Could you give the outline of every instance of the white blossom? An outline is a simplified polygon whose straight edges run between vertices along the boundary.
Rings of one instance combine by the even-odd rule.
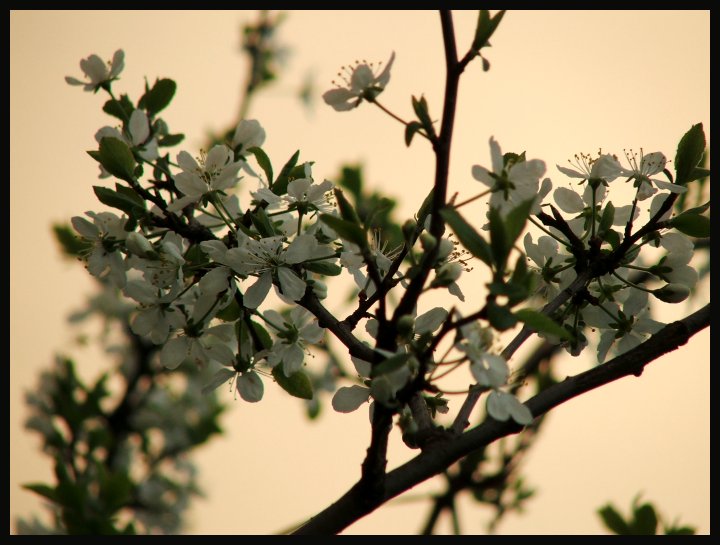
[[[104,84],[110,82],[118,77],[124,67],[124,51],[120,49],[114,53],[112,60],[106,63],[98,56],[92,53],[88,58],[80,60],[80,67],[83,72],[89,81],[82,81],[70,76],[65,77],[65,81],[71,85],[83,85],[84,91],[96,91]]]
[[[345,86],[332,82],[337,86],[323,94],[323,100],[337,111],[348,111],[358,106],[364,99],[372,101],[379,94],[383,91],[390,79],[390,71],[396,54],[393,52],[383,70],[377,74],[373,72],[374,66],[365,62],[357,62],[351,66],[341,68],[342,72],[337,75],[342,78]]]

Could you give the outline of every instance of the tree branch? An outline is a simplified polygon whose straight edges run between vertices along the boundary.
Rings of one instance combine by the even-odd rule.
[[[418,484],[444,471],[447,467],[472,451],[489,444],[502,437],[520,432],[524,428],[512,421],[502,422],[487,417],[484,422],[453,440],[436,443],[408,462],[387,474],[384,496],[369,504],[362,501],[362,489],[357,484],[343,496],[296,531],[298,535],[336,534],[391,499]],[[669,324],[642,344],[608,362],[550,387],[527,401],[526,405],[536,417],[573,398],[629,375],[640,376],[645,366],[686,343],[690,338],[710,325],[710,303],[703,308],[681,320]]]

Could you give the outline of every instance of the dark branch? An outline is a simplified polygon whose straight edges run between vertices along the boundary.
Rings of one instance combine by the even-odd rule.
[[[469,453],[493,442],[502,437],[520,432],[523,428],[512,421],[501,422],[488,417],[483,423],[451,441],[438,442],[408,462],[387,474],[384,496],[369,504],[363,501],[362,488],[356,485],[336,502],[311,519],[294,533],[300,535],[335,534],[391,499],[420,483],[440,473],[453,463]],[[686,343],[694,335],[710,325],[710,304],[682,320],[669,324],[642,344],[604,364],[565,380],[549,388],[530,399],[526,404],[536,418],[570,399],[629,375],[640,376],[645,366]]]

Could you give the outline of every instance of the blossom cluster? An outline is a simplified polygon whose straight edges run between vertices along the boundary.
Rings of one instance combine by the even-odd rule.
[[[159,361],[170,370],[187,361],[219,368],[207,387],[208,391],[230,381],[243,399],[253,402],[263,398],[263,376],[271,376],[292,394],[308,398],[301,376],[311,346],[324,342],[327,319],[319,320],[316,310],[329,291],[324,277],[349,272],[363,301],[383,302],[389,289],[408,286],[424,267],[429,271],[427,289],[443,289],[462,303],[466,300],[458,281],[467,268],[467,254],[486,262],[492,272],[486,313],[469,322],[455,309],[435,307],[417,316],[417,308],[395,320],[395,337],[381,346],[379,330],[387,325],[387,318],[367,307],[361,317],[370,339],[353,338],[367,356],[352,358],[357,374],[354,385],[337,389],[332,402],[336,410],[349,413],[369,400],[402,410],[409,385],[432,383],[442,362],[432,360],[435,342],[454,329],[455,339],[447,354],[466,364],[477,385],[489,391],[486,410],[493,418],[531,424],[532,413],[509,390],[510,365],[495,349],[495,333],[528,316],[510,309],[535,295],[552,301],[585,273],[588,282],[551,316],[555,326],[538,332],[578,355],[588,343],[586,331],[597,331],[598,362],[603,362],[611,350],[621,353],[637,345],[662,326],[650,317],[648,293],[671,304],[684,300],[697,282],[697,274],[690,264],[694,243],[680,232],[660,228],[628,244],[633,225],[644,212],[657,223],[669,220],[668,195],[685,192],[685,186],[656,178],[667,169],[663,153],[626,153],[626,167],[612,154],[578,155],[570,167],[558,166],[558,171],[579,184],[553,187],[544,161],[502,151],[496,139],[490,138],[491,169],[475,164],[469,174],[486,188],[490,243],[462,219],[456,207],[442,210],[465,249],[457,250],[458,240],[430,235],[430,214],[409,223],[403,248],[389,248],[380,233],[370,231],[331,180],[315,180],[311,161],[299,164],[295,154],[276,177],[263,147],[267,135],[258,120],[241,120],[229,141],[216,143],[207,151],[162,154],[161,148],[180,143],[157,114],[171,100],[175,84],[162,79],[134,105],[125,94],[117,100],[110,89],[123,68],[124,54],[119,50],[107,67],[95,54],[80,63],[88,81],[66,80],[89,91],[107,90],[111,98],[104,109],[122,121],[121,127],[103,127],[95,135],[99,150],[90,154],[99,161],[101,178],[118,177],[117,189],[95,188],[102,202],[123,212],[89,212],[71,222],[85,242],[87,271],[116,288],[138,305],[130,323],[133,331],[159,346]],[[394,53],[381,72],[364,62],[345,69],[344,84],[325,93],[324,100],[338,112],[375,100],[389,82]],[[637,189],[632,202],[619,207],[608,198],[610,186],[623,177]],[[539,236],[528,233],[523,238],[524,253],[512,269],[507,260],[528,220],[544,233]],[[632,271],[643,271],[665,284],[650,290],[632,281]],[[426,138],[435,134],[421,114],[424,102],[417,102]],[[269,307],[277,300],[289,306],[284,313]],[[639,203],[653,196],[646,212]],[[498,304],[500,295],[510,302]]]

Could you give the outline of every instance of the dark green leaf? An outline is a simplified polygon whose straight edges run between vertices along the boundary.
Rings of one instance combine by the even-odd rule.
[[[361,227],[345,220],[329,214],[320,214],[320,220],[322,221],[335,231],[339,236],[363,248],[367,246],[367,238],[365,233]]]
[[[85,254],[92,247],[92,243],[86,241],[76,235],[73,229],[66,225],[57,224],[53,226],[53,231],[57,240],[61,246],[64,254],[70,257],[78,257]]]
[[[711,171],[708,169],[700,167],[695,167],[690,173],[687,181],[689,182],[697,180],[706,178],[710,176]]]
[[[161,79],[156,81],[152,88],[143,95],[138,103],[138,107],[144,109],[149,113],[151,117],[162,110],[171,102],[176,90],[176,83],[170,79]]]
[[[271,348],[273,344],[271,336],[263,326],[257,322],[251,321],[252,327],[257,338],[262,346],[257,348],[267,349]]]
[[[505,10],[500,10],[494,17],[490,17],[489,10],[480,10],[478,21],[472,46],[473,51],[477,51],[489,45],[488,41],[495,31],[505,13]]]
[[[615,212],[615,208],[612,202],[608,202],[604,209],[599,223],[597,232],[598,236],[602,238],[608,230],[612,227],[614,219]]]
[[[709,237],[710,233],[711,223],[708,217],[693,213],[686,212],[672,219],[669,223],[678,230],[687,235],[699,238]]]
[[[93,186],[93,189],[100,202],[106,205],[123,211],[130,215],[139,207],[138,203],[133,199],[129,198],[128,196],[104,187],[98,186]]]
[[[312,384],[307,374],[302,371],[298,371],[289,377],[285,376],[282,370],[282,364],[275,366],[272,370],[272,375],[281,387],[292,396],[309,400],[313,398],[313,393]]]
[[[488,308],[487,314],[488,320],[493,328],[499,331],[504,331],[515,326],[517,322],[517,318],[513,314],[507,307],[499,305],[493,301],[488,301],[487,310]]]
[[[275,181],[270,188],[276,195],[284,195],[287,191],[287,185],[290,180],[290,176],[293,169],[296,166],[300,153],[298,149],[282,168],[280,173]]]
[[[341,189],[336,187],[333,190],[341,217],[345,220],[357,225],[361,225],[361,221],[354,207],[345,197]]]
[[[688,132],[683,136],[678,145],[675,161],[676,176],[674,181],[679,185],[685,185],[690,181],[695,170],[698,166],[702,158],[706,145],[706,141],[702,122],[692,126]]]
[[[598,513],[602,519],[604,524],[609,530],[618,535],[630,535],[631,533],[630,528],[621,515],[616,511],[614,507],[609,504],[598,510]]]
[[[677,527],[673,526],[665,530],[665,535],[695,535],[696,529],[692,527],[688,526]]]
[[[414,136],[418,131],[422,129],[422,124],[416,121],[412,121],[407,124],[405,130],[405,144],[409,147],[412,141]]]
[[[320,274],[327,276],[335,276],[340,275],[342,271],[341,267],[335,264],[324,261],[313,261],[309,262],[306,262],[302,265],[308,270]]]
[[[517,319],[521,321],[536,332],[550,334],[569,341],[573,338],[568,331],[549,317],[537,311],[529,309],[522,309],[515,312]]]
[[[650,503],[645,503],[636,508],[634,512],[634,520],[631,527],[631,531],[633,535],[656,535],[658,522],[657,516],[654,508]]]
[[[347,166],[342,168],[339,184],[340,186],[349,190],[353,195],[356,202],[359,200],[362,193],[363,180],[362,179],[362,169],[359,167],[351,167]]]
[[[259,207],[250,214],[250,218],[253,225],[258,232],[263,237],[269,237],[277,235],[265,209],[261,207]]]
[[[233,322],[237,320],[242,314],[241,308],[235,299],[232,299],[230,303],[224,308],[218,312],[216,316],[220,319],[227,322]]]
[[[163,136],[158,139],[158,146],[165,147],[175,146],[180,143],[184,140],[184,134],[179,133],[177,134],[170,134]]]
[[[489,245],[475,229],[468,223],[464,219],[455,209],[445,207],[440,212],[442,217],[450,226],[464,247],[474,256],[480,259],[491,267],[493,263],[492,255],[492,251]]]
[[[534,198],[522,202],[508,213],[505,219],[505,234],[507,238],[506,243],[508,255],[514,244],[524,229],[532,207],[534,203]]]
[[[507,241],[509,236],[506,233],[505,222],[503,221],[498,209],[491,207],[488,215],[490,231],[490,245],[493,257],[493,260],[496,265],[496,269],[499,275],[503,275],[506,264],[509,253]]]
[[[265,152],[261,148],[257,147],[252,147],[245,150],[255,155],[256,160],[265,173],[267,181],[273,181],[273,171],[271,163],[269,158]]]
[[[383,375],[391,373],[403,367],[412,355],[406,353],[402,353],[390,357],[379,364],[371,368],[370,378],[374,378]]]
[[[123,94],[119,100],[115,99],[108,100],[103,107],[104,112],[119,119],[125,123],[130,117],[135,108],[131,101],[129,99],[127,95]]]
[[[55,488],[44,484],[36,483],[38,484],[28,484],[22,485],[22,488],[29,490],[54,502],[58,502],[56,493]]]
[[[134,171],[136,163],[132,152],[125,142],[113,137],[106,137],[101,139],[99,147],[99,152],[96,158],[109,173],[118,178],[128,181],[134,180]]]

